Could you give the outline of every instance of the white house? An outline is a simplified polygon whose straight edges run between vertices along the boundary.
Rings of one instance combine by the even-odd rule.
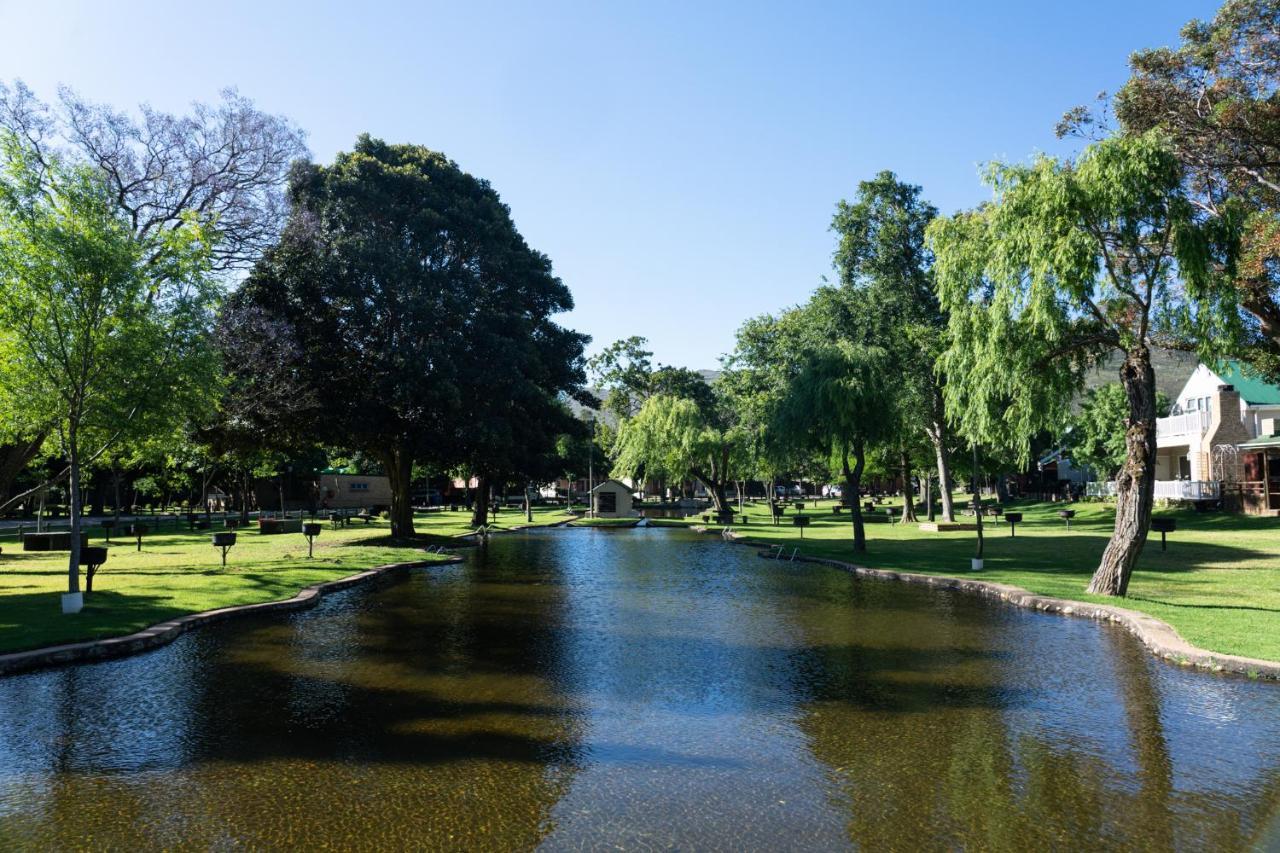
[[[1246,510],[1257,512],[1271,511],[1269,493],[1266,470],[1268,452],[1278,454],[1277,471],[1280,475],[1280,438],[1275,438],[1275,451],[1269,451],[1271,435],[1280,420],[1280,388],[1245,374],[1238,362],[1225,361],[1212,368],[1204,364],[1198,366],[1175,399],[1170,416],[1157,420],[1156,498],[1203,500],[1217,498],[1219,482],[1242,483]],[[1251,501],[1249,483],[1256,480],[1258,494]]]

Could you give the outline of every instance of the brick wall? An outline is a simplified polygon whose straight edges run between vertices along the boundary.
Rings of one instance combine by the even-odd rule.
[[[1240,395],[1231,385],[1218,386],[1213,399],[1211,421],[1202,441],[1200,451],[1208,463],[1208,479],[1235,483],[1240,481],[1241,473],[1237,453],[1221,454],[1223,466],[1229,470],[1213,470],[1216,459],[1213,449],[1221,445],[1229,445],[1233,448],[1251,437],[1240,416]]]

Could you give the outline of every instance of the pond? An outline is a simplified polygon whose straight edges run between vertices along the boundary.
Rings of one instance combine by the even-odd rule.
[[[951,592],[853,578],[838,569],[760,560],[751,549],[677,529],[543,531],[497,538],[459,563],[335,594],[310,611],[205,627],[145,656],[0,679],[0,848],[308,847],[806,849],[1248,849],[1280,846],[1280,686],[1186,671],[1150,658],[1130,636],[1106,625],[1029,612]]]

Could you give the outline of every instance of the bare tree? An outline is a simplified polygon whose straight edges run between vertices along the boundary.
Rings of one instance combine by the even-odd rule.
[[[142,104],[136,116],[85,99],[67,87],[60,87],[56,104],[41,102],[23,82],[17,81],[10,87],[0,81],[0,126],[22,137],[46,164],[55,156],[91,163],[104,173],[118,203],[141,237],[164,228],[180,228],[191,216],[216,228],[220,239],[214,251],[214,269],[225,273],[249,267],[278,236],[285,217],[284,191],[290,164],[308,156],[303,132],[287,119],[259,111],[251,101],[233,89],[224,90],[217,104],[195,103],[188,115],[173,115]]]

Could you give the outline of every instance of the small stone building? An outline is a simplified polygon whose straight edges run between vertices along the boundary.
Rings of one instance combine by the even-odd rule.
[[[592,491],[592,505],[595,517],[606,518],[629,518],[634,517],[632,493],[627,485],[615,479],[609,479],[597,485]]]

